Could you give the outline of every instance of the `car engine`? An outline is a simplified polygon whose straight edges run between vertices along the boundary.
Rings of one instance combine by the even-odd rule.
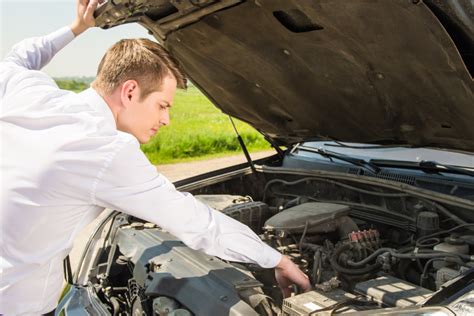
[[[414,307],[426,301],[447,283],[474,266],[473,246],[474,242],[473,224],[456,222],[459,218],[439,204],[427,200],[409,197],[399,193],[357,188],[344,185],[347,192],[356,191],[367,197],[378,199],[389,206],[391,199],[403,199],[405,209],[409,209],[413,216],[389,211],[390,207],[373,210],[375,203],[355,204],[349,196],[329,201],[330,187],[320,186],[318,195],[305,193],[311,180],[305,179],[292,182],[281,179],[275,179],[267,182],[260,200],[254,200],[250,195],[197,194],[195,198],[251,227],[264,241],[290,258],[308,275],[313,286],[313,291],[302,293],[295,286],[292,297],[283,298],[275,280],[272,269],[263,269],[255,265],[231,263],[189,248],[173,236],[155,225],[120,213],[115,213],[103,231],[103,245],[99,247],[87,279],[103,303],[107,305],[112,315],[320,315],[325,312],[346,313],[376,310],[393,307],[402,308]]]

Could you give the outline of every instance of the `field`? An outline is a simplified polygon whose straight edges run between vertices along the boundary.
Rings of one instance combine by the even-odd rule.
[[[191,86],[185,91],[179,90],[175,98],[174,104],[171,110],[171,125],[161,128],[158,134],[147,144],[141,147],[153,164],[181,161],[186,159],[241,151],[237,138],[228,116],[223,114],[207,100],[197,88]],[[246,124],[234,119],[238,130],[246,145],[250,151],[265,150],[271,148],[259,132]]]
[[[58,86],[62,89],[73,91],[77,93],[82,91],[88,88],[90,83],[83,79],[69,79],[61,78],[59,79],[55,79],[56,82]]]
[[[171,111],[171,124],[160,129],[159,133],[147,144],[142,145],[142,150],[153,164],[159,164],[213,157],[241,151],[237,138],[227,115],[223,114],[215,107],[207,99],[197,88],[191,86],[186,90],[178,90]],[[249,150],[253,151],[266,150],[270,147],[261,134],[247,124],[234,119],[238,130]],[[79,92],[89,85],[81,81],[56,79],[57,84],[62,88]]]

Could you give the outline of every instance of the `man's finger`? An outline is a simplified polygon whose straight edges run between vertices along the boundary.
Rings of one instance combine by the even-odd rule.
[[[90,0],[89,4],[88,4],[86,9],[85,11],[84,18],[93,18],[93,14],[98,5],[98,0]]]
[[[311,284],[307,275],[301,271],[298,272],[300,272],[298,278],[293,279],[293,280],[298,286],[301,289],[305,292],[306,292],[312,289]]]
[[[313,289],[312,288],[312,287],[310,283],[308,281],[308,283],[300,287],[302,288],[303,292],[307,292]]]
[[[281,290],[284,298],[286,298],[290,296],[291,295],[291,291],[289,287],[282,287]]]

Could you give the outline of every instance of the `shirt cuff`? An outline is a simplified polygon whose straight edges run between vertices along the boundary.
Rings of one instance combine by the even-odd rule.
[[[264,245],[263,256],[263,260],[259,264],[261,267],[266,268],[272,268],[276,267],[281,260],[282,258],[282,254],[273,248],[265,244]]]

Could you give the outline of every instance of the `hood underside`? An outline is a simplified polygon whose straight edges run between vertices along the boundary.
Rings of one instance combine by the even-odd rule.
[[[154,6],[134,15],[134,19],[122,20],[121,23],[137,21],[151,31],[181,63],[187,74],[198,87],[224,112],[249,123],[279,144],[288,145],[305,140],[329,139],[350,142],[430,146],[474,152],[474,112],[473,81],[467,66],[471,61],[473,44],[472,29],[473,14],[466,1],[447,1],[457,4],[457,12],[444,12],[447,20],[466,34],[462,41],[456,42],[434,10],[436,1],[392,0],[371,0],[349,1],[341,0],[299,1],[279,0],[257,0],[253,1],[189,1],[194,7],[179,7],[175,0],[173,9],[167,1],[155,1]],[[449,21],[449,15],[465,18]],[[468,53],[463,55],[459,51],[468,49]],[[460,47],[461,42],[468,46]]]

